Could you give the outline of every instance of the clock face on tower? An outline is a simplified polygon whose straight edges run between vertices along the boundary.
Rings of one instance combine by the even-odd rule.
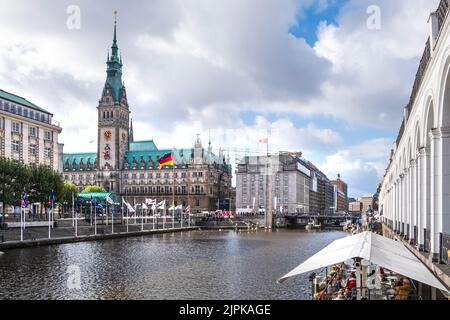
[[[111,131],[107,131],[104,133],[104,137],[105,135],[106,140],[110,140],[112,136],[112,135]]]

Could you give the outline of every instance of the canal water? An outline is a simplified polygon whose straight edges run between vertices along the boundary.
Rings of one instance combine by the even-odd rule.
[[[0,299],[183,299],[298,300],[310,299],[311,286],[307,275],[297,277],[284,284],[277,283],[277,279],[335,240],[348,235],[342,232],[314,232],[280,230],[272,232],[198,231],[80,243],[11,250],[0,256]],[[81,289],[68,289],[69,267],[80,271]]]

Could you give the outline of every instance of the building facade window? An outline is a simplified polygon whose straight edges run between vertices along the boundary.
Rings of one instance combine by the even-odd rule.
[[[52,153],[52,148],[45,148],[44,151],[44,155],[46,158],[50,158]]]
[[[29,130],[29,136],[32,137],[36,137],[36,128],[34,127],[30,127]]]
[[[33,156],[37,155],[37,146],[33,144],[30,144],[29,147],[29,154]]]
[[[20,123],[14,122],[12,122],[12,132],[16,133],[20,133]]]
[[[52,136],[51,132],[47,131],[45,131],[44,134],[44,140],[51,141]]]
[[[19,152],[20,150],[20,142],[16,140],[14,140],[11,142],[11,146],[12,152]]]

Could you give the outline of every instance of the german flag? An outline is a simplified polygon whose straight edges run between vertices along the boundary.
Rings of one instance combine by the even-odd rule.
[[[160,169],[165,166],[174,166],[174,160],[171,153],[168,153],[158,160],[158,165],[159,169]]]

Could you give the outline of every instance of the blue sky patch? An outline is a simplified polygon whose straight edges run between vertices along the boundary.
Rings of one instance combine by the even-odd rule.
[[[297,25],[290,27],[289,33],[298,38],[304,38],[307,43],[312,47],[313,47],[317,40],[317,29],[321,21],[325,21],[329,24],[333,24],[338,26],[336,19],[342,7],[346,4],[348,0],[329,0],[328,6],[322,9],[320,3],[324,1],[316,0],[313,4],[301,12],[297,17]]]

